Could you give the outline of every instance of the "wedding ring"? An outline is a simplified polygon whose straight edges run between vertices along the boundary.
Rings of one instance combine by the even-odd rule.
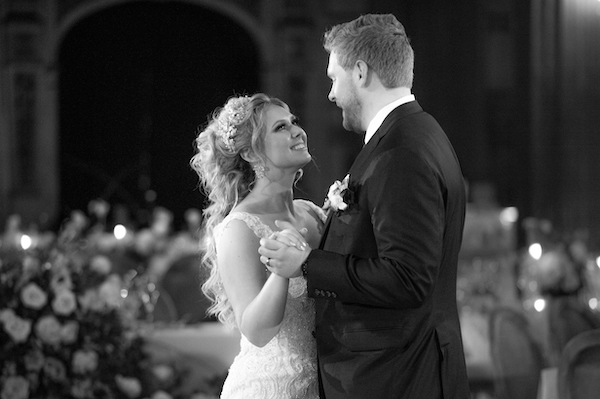
[[[270,260],[272,259],[268,258],[267,259],[266,263],[265,263],[267,267],[270,267]]]

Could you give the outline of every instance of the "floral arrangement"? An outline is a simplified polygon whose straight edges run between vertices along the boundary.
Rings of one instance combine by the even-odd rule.
[[[167,363],[157,364],[146,351],[143,334],[139,334],[139,301],[127,300],[148,294],[132,295],[130,291],[140,286],[133,281],[136,275],[123,276],[112,272],[112,261],[91,237],[87,220],[81,213],[76,213],[57,235],[40,235],[36,245],[26,249],[3,237],[0,243],[0,399],[55,398],[80,399],[95,398],[144,398],[161,399],[186,398],[213,398],[219,393],[221,381],[207,381],[204,392],[183,392],[179,387],[186,371]]]
[[[354,200],[353,191],[349,187],[350,176],[348,173],[342,181],[336,180],[330,187],[322,209],[326,211],[330,209],[337,212],[340,211],[344,211],[351,205]]]

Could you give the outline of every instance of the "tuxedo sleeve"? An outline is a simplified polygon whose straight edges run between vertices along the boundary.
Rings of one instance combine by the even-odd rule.
[[[381,153],[373,159],[358,183],[360,193],[357,206],[370,220],[370,229],[362,227],[359,231],[349,229],[349,236],[341,240],[350,243],[344,249],[313,250],[308,259],[308,281],[309,295],[314,296],[314,292],[330,292],[335,300],[378,307],[403,308],[419,307],[432,293],[438,274],[443,251],[445,187],[441,174],[425,157],[410,149],[397,147]]]

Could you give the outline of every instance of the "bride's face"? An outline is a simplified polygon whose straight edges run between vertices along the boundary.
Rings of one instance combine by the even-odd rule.
[[[308,151],[307,140],[307,136],[304,130],[299,126],[297,117],[282,107],[274,105],[269,105],[265,111],[266,133],[264,138],[265,152],[266,157],[273,166],[280,169],[291,169],[294,173],[300,168],[308,163],[312,158]]]

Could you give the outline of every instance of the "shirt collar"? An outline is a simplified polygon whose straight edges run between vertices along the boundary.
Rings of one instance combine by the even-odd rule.
[[[365,145],[372,137],[379,128],[387,116],[396,108],[402,105],[411,101],[415,101],[415,97],[412,93],[411,95],[404,96],[388,104],[378,111],[374,118],[371,121],[368,126],[364,139]]]

